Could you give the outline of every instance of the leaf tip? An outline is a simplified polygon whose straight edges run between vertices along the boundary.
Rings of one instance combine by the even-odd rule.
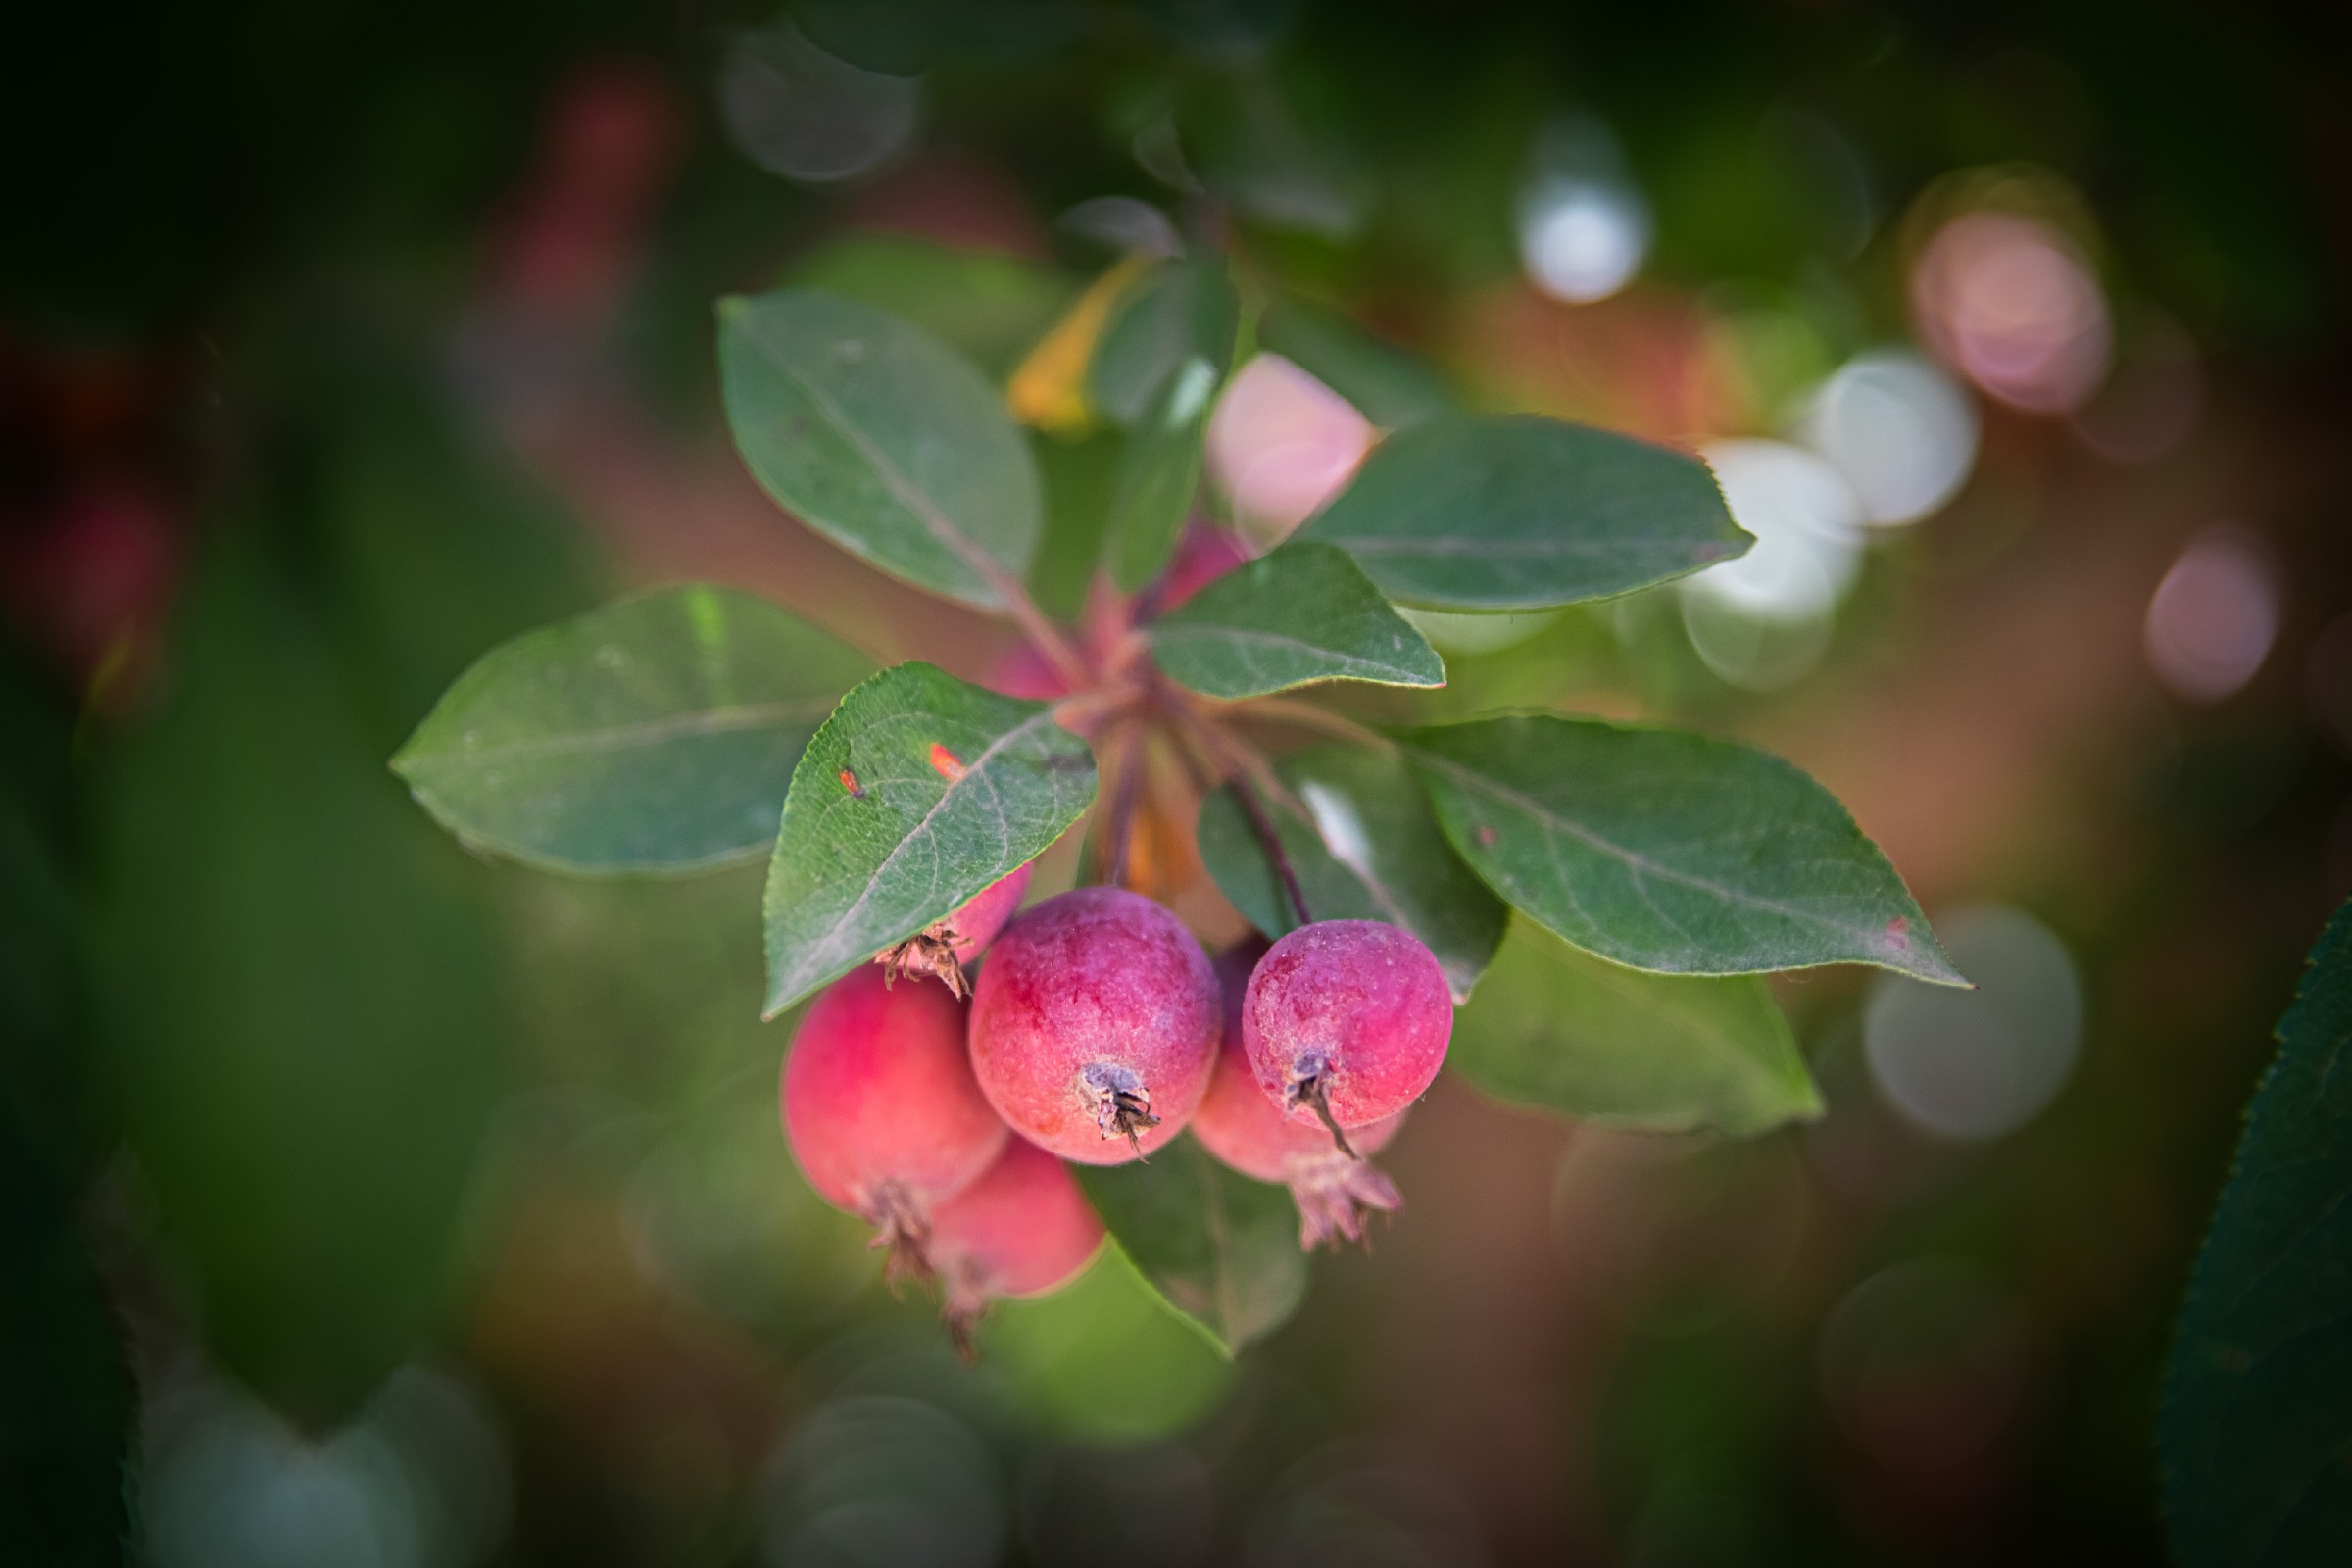
[[[1866,961],[1905,974],[1927,983],[1971,990],[1976,987],[1956,970],[1922,918],[1915,923],[1911,915],[1894,915],[1868,940]]]

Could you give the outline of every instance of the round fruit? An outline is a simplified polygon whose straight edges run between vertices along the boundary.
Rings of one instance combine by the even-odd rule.
[[[936,976],[957,997],[966,996],[970,989],[965,970],[991,943],[1019,906],[1033,872],[1033,863],[1024,863],[972,897],[952,913],[915,936],[877,955],[875,960],[892,980],[905,976]]]
[[[1060,1157],[1096,1164],[1120,1163],[1163,1146],[1185,1125],[1205,1088],[1219,1033],[1215,975],[1198,943],[1167,910],[1137,893],[1092,886],[1052,898],[1025,911],[1000,936],[983,967],[971,1011],[970,1044],[973,1067],[988,1101],[1013,1129]]]
[[[933,1207],[976,1180],[999,1155],[1008,1135],[975,1082],[964,1047],[967,1006],[943,986],[915,982],[893,985],[881,970],[868,966],[850,973],[823,991],[799,1025],[785,1059],[780,1088],[782,1118],[794,1157],[813,1189],[830,1204],[863,1216],[877,1228],[877,1244],[890,1247],[893,1274],[925,1273],[924,1251]]]
[[[1241,1006],[1250,970],[1266,949],[1262,940],[1251,940],[1219,956],[1215,962],[1225,999],[1225,1040],[1208,1088],[1189,1126],[1212,1155],[1247,1177],[1289,1185],[1300,1213],[1300,1248],[1310,1250],[1326,1241],[1362,1239],[1365,1209],[1395,1210],[1402,1201],[1392,1182],[1363,1157],[1383,1148],[1402,1125],[1402,1111],[1349,1133],[1350,1154],[1337,1148],[1328,1129],[1290,1121],[1279,1102],[1261,1090],[1241,1044]]]
[[[1243,1006],[1242,1042],[1258,1086],[1298,1123],[1326,1125],[1344,1150],[1341,1130],[1361,1128],[1399,1112],[1428,1088],[1444,1061],[1452,1023],[1452,1000],[1444,972],[1429,950],[1409,933],[1378,921],[1333,920],[1302,926],[1275,942],[1250,978]]]
[[[968,1330],[994,1298],[1050,1295],[1082,1272],[1096,1253],[1105,1232],[1064,1164],[1036,1146],[1013,1136],[994,1164],[975,1182],[932,1210],[930,1255],[945,1290],[944,1316],[959,1347],[968,1347]]]

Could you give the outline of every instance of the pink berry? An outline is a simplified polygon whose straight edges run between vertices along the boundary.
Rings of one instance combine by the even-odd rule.
[[[958,998],[970,992],[965,970],[1002,929],[1022,902],[1033,871],[1033,863],[1025,863],[977,894],[946,917],[916,935],[875,956],[889,978],[936,976]]]
[[[959,1346],[968,1346],[968,1331],[992,1299],[1048,1295],[1069,1282],[1089,1264],[1103,1238],[1104,1230],[1064,1164],[1038,1147],[1014,1136],[993,1165],[975,1182],[932,1210],[931,1257],[945,1289],[944,1316]]]
[[[1215,961],[1225,999],[1225,1040],[1207,1091],[1189,1125],[1201,1144],[1221,1162],[1255,1180],[1288,1184],[1300,1212],[1300,1247],[1308,1250],[1327,1241],[1362,1239],[1365,1209],[1395,1210],[1402,1201],[1392,1182],[1364,1158],[1384,1147],[1403,1124],[1403,1110],[1348,1134],[1352,1154],[1337,1149],[1329,1129],[1290,1121],[1278,1102],[1261,1091],[1242,1046],[1241,1006],[1251,969],[1267,949],[1262,940],[1253,939],[1220,955]]]
[[[1452,999],[1444,972],[1429,950],[1407,932],[1377,921],[1334,920],[1301,926],[1275,942],[1250,978],[1243,1008],[1242,1043],[1259,1087],[1302,1126],[1321,1123],[1333,1130],[1362,1128],[1401,1111],[1429,1086],[1444,1062],[1452,1024]]]
[[[952,928],[948,936],[959,959],[968,964],[993,941],[1017,910],[1029,885],[1034,867],[1033,862],[1022,864],[970,899],[944,922]]]
[[[858,1214],[877,1226],[877,1244],[891,1248],[893,1275],[927,1272],[924,1251],[933,1208],[976,1180],[996,1160],[1008,1135],[975,1082],[964,1047],[967,1005],[942,986],[917,982],[892,985],[883,971],[865,966],[833,983],[813,1003],[795,1033],[783,1069],[780,1090],[784,1125],[796,1161],[815,1192],[832,1205]]]
[[[1016,1132],[1064,1158],[1095,1164],[1117,1164],[1162,1147],[1184,1126],[1205,1090],[1219,1035],[1215,974],[1197,941],[1166,909],[1138,894],[1110,887],[1088,887],[1048,900],[1023,912],[998,939],[981,973],[969,1026],[972,1063],[987,1099]]]

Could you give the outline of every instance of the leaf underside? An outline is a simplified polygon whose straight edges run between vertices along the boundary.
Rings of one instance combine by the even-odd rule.
[[[1298,1242],[1298,1215],[1287,1190],[1241,1176],[1212,1158],[1197,1140],[1186,1134],[1145,1160],[1113,1166],[1071,1166],[1090,1201],[1130,1260],[1163,1299],[1229,1356],[1272,1333],[1291,1317],[1304,1297],[1309,1269]]]
[[[1507,1102],[1539,1106],[1595,1123],[1650,1132],[1713,1131],[1738,1138],[1821,1114],[1822,1103],[1788,1023],[1761,978],[1666,976],[1627,968],[1579,951],[1524,918],[1516,920],[1477,997],[1458,1013],[1447,1063],[1485,1093]]]
[[[1677,974],[1737,974],[1858,961],[1942,984],[1965,984],[1936,943],[1919,907],[1886,860],[1831,794],[1788,762],[1744,746],[1680,731],[1535,713],[1422,729],[1402,737],[1453,849],[1508,903],[1578,947],[1631,967]]]
[[[1444,662],[1417,629],[1399,615],[1342,551],[1327,545],[1294,542],[1219,576],[1149,630],[1155,660],[1170,679],[1205,695],[1233,701],[1325,680],[1348,679],[1424,688],[1444,685]]]
[[[1053,720],[1050,705],[1007,698],[956,680],[925,662],[908,662],[885,670],[852,692],[811,740],[793,775],[763,898],[769,983],[765,1013],[770,1017],[880,951],[914,935],[1048,848],[1094,801],[1097,779],[1091,749]]]
[[[452,686],[392,762],[431,815],[468,844],[549,869],[569,872],[684,872],[757,858],[772,843],[787,785],[801,751],[843,694],[874,671],[871,659],[753,594],[694,585],[632,596],[571,620],[524,634],[491,651]]]
[[[2159,1426],[2166,1510],[2176,1556],[2187,1568],[2296,1568],[2352,1561],[2352,904],[2337,912],[2315,947],[2297,998],[2278,1026],[2279,1053],[2252,1099],[2233,1166],[2194,1270],[2170,1359]]]
[[[1308,816],[1304,819],[1277,801],[1264,802],[1314,919],[1380,919],[1415,934],[1437,957],[1457,1003],[1467,1000],[1503,939],[1509,910],[1447,845],[1409,767],[1400,755],[1333,744],[1286,756],[1277,764],[1277,774]],[[1271,937],[1283,935],[1299,923],[1286,893],[1229,785],[1202,802],[1197,838],[1204,864],[1222,892],[1251,923]]]
[[[1345,548],[1390,599],[1420,608],[1472,611],[1541,610],[1633,591],[1742,554],[1753,541],[1733,522],[1710,470],[1695,458],[1616,434],[1538,416],[1446,415],[1395,434],[1373,450],[1348,487],[1297,535]]]
[[[905,320],[874,307],[813,289],[785,289],[755,297],[731,297],[720,304],[719,355],[725,409],[738,451],[763,490],[806,523],[875,565],[924,589],[984,608],[1004,608],[1003,584],[1024,578],[1043,528],[1042,495],[1035,465],[999,393],[966,360]]]

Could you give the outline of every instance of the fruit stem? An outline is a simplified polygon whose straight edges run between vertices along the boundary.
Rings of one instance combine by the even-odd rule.
[[[1296,872],[1261,798],[1251,784],[1252,774],[1264,777],[1271,792],[1302,817],[1305,811],[1291,801],[1267,762],[1246,743],[1226,732],[1216,720],[1200,712],[1179,694],[1170,693],[1163,708],[1175,720],[1179,740],[1191,740],[1206,758],[1216,776],[1212,780],[1195,757],[1180,745],[1177,752],[1191,769],[1196,784],[1204,795],[1218,780],[1230,782],[1269,864],[1281,882],[1301,924],[1312,923]]]
[[[1302,925],[1313,923],[1294,867],[1280,840],[1278,831],[1249,779],[1237,774],[1232,781],[1236,797],[1250,822],[1267,860],[1281,882]]]
[[[1126,887],[1135,812],[1144,780],[1146,728],[1138,721],[1130,720],[1123,726],[1117,777],[1105,822],[1100,861],[1102,880],[1115,887]]]

